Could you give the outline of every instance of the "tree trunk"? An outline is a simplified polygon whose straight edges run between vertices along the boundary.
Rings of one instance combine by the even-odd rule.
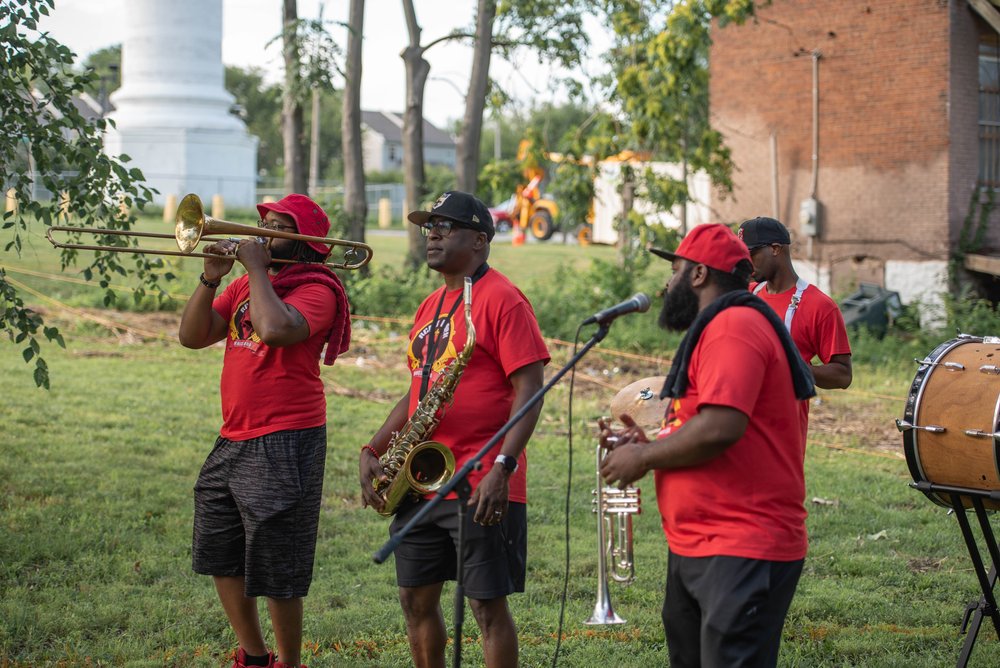
[[[466,99],[465,113],[457,148],[456,182],[459,190],[475,194],[478,183],[479,155],[491,55],[493,23],[496,15],[496,0],[479,0],[477,14],[476,39],[470,83]]]
[[[344,166],[344,206],[348,226],[347,233],[350,240],[365,242],[365,223],[367,216],[361,130],[360,90],[362,74],[362,42],[364,19],[364,0],[350,0],[348,27],[349,32],[346,56],[345,88],[343,94],[342,129],[342,151]]]
[[[416,22],[412,0],[403,0],[410,43],[401,54],[405,64],[406,76],[406,100],[402,130],[404,183],[405,189],[404,215],[420,206],[425,197],[425,173],[423,151],[423,104],[424,88],[431,66],[423,57],[424,48],[420,46],[420,29]],[[418,228],[408,224],[408,246],[407,265],[415,269],[424,265],[426,253],[426,243]]]
[[[308,194],[312,197],[316,198],[320,177],[319,155],[320,151],[320,129],[321,95],[320,87],[313,87],[311,91],[311,126],[309,150]]]
[[[299,48],[297,36],[297,0],[283,0],[283,54],[285,70],[285,83],[283,95],[282,120],[284,151],[284,189],[286,193],[305,193],[307,189],[304,151],[303,147],[304,123],[303,109],[298,97],[300,86],[299,63]]]

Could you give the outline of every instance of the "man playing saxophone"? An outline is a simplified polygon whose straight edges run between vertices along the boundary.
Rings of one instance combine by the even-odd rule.
[[[529,301],[507,278],[486,264],[495,230],[488,208],[471,194],[446,191],[428,212],[415,210],[407,218],[427,237],[427,266],[443,275],[444,285],[426,298],[415,314],[408,350],[411,384],[372,439],[361,449],[359,469],[363,503],[382,510],[385,501],[372,482],[383,488],[388,480],[379,458],[387,451],[394,434],[406,428],[428,390],[461,357],[465,362],[449,405],[444,405],[432,433],[423,435],[450,447],[459,469],[541,388],[548,354]],[[491,668],[517,665],[518,650],[516,629],[505,598],[524,589],[526,558],[526,447],[541,409],[540,403],[511,429],[497,447],[484,458],[482,468],[469,474],[472,491],[466,523],[463,583],[474,616],[482,632],[485,663]],[[458,522],[457,501],[453,494],[416,525],[395,551],[397,579],[413,662],[416,667],[444,666],[447,635],[440,603],[443,582],[456,579]],[[468,331],[463,316],[463,288],[466,277],[472,278],[471,318],[475,329],[473,352],[464,350]],[[401,503],[389,528],[392,535],[405,525],[427,499],[407,500]]]

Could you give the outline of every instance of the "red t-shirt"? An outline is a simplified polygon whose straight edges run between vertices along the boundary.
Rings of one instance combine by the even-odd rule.
[[[253,327],[248,276],[244,275],[230,284],[213,302],[213,309],[229,323],[221,382],[221,394],[223,423],[220,434],[229,440],[245,440],[278,431],[316,427],[326,423],[326,403],[323,385],[320,377],[319,358],[336,314],[336,298],[329,288],[319,284],[305,284],[292,289],[281,299],[300,313],[309,324],[310,336],[305,341],[289,346],[272,348],[262,342]]]
[[[823,364],[828,364],[833,355],[852,354],[846,328],[841,311],[835,302],[815,286],[810,284],[803,293],[793,317],[790,333],[795,344],[806,363],[810,365],[817,356]],[[783,322],[796,290],[794,286],[790,289],[780,293],[770,294],[765,286],[755,294],[762,299],[774,310]],[[808,429],[809,400],[800,403],[803,419],[802,426],[804,435]],[[751,292],[756,289],[757,283],[751,283],[750,288]]]
[[[735,408],[750,417],[744,436],[718,456],[702,465],[684,468],[655,470],[657,500],[670,550],[687,557],[730,556],[779,561],[803,559],[807,549],[804,467],[805,441],[788,361],[773,328],[759,312],[747,307],[731,307],[718,314],[704,330],[692,354],[689,369],[689,385],[686,396],[672,400],[659,438],[667,437],[707,405]]]
[[[815,286],[810,284],[804,292],[792,320],[791,336],[805,361],[810,364],[817,356],[823,364],[828,364],[833,355],[852,354],[846,328],[841,311],[835,302]],[[783,322],[795,290],[794,285],[790,290],[770,295],[766,287],[757,292],[757,296],[764,300],[778,315]],[[754,291],[757,284],[752,282],[749,290]]]
[[[472,319],[476,332],[476,347],[458,383],[452,405],[446,408],[441,421],[430,438],[452,448],[458,469],[487,443],[506,422],[510,415],[515,393],[508,377],[519,368],[538,361],[547,363],[550,358],[540,332],[532,307],[521,291],[499,272],[491,268],[472,287]],[[449,320],[448,315],[464,292],[460,289],[445,293],[435,340],[436,359],[432,367],[428,388],[464,347],[467,333],[464,315],[464,304],[460,304]],[[407,356],[412,375],[409,408],[410,416],[418,406],[427,338],[435,324],[436,310],[447,287],[443,286],[425,299],[415,314]],[[523,451],[518,460],[518,468],[509,481],[509,500],[526,503],[526,455]],[[473,489],[490,469],[503,444],[502,440],[481,460],[482,468],[468,475]]]

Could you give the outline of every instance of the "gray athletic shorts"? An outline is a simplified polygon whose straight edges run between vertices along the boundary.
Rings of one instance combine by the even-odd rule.
[[[485,527],[472,521],[476,508],[469,507],[466,514],[463,588],[468,599],[487,600],[524,591],[526,570],[526,504],[511,502],[501,523]],[[456,579],[458,527],[457,499],[440,502],[403,540],[394,552],[398,587],[416,587]],[[394,518],[390,526],[390,536],[400,530],[427,501],[422,499],[419,503],[405,503]]]
[[[231,441],[220,436],[202,469],[194,489],[195,503],[192,560],[194,572],[216,576],[245,576],[245,594],[252,597],[295,598],[306,596],[311,582],[322,493],[326,448],[326,425],[302,430],[283,431],[244,441]]]

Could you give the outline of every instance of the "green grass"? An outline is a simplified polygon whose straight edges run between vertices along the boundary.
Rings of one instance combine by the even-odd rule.
[[[166,318],[148,323],[167,339],[136,343],[110,338],[102,327],[69,319],[59,322],[69,348],[44,347],[51,368],[52,391],[36,390],[17,346],[0,346],[4,394],[0,425],[0,666],[220,666],[235,645],[209,580],[190,571],[192,485],[219,427],[218,377],[222,350],[185,351],[172,341],[172,323]],[[822,392],[823,409],[838,418],[812,430],[806,458],[809,558],[786,624],[781,659],[782,666],[941,666],[956,661],[964,638],[957,632],[966,602],[979,598],[978,586],[955,518],[908,487],[909,475],[898,450],[871,450],[882,438],[898,443],[890,422],[899,415],[914,371],[910,358],[928,353],[917,344],[863,339],[857,351],[854,386],[848,392]],[[645,510],[636,520],[637,581],[629,587],[611,586],[614,607],[629,623],[622,627],[585,627],[596,596],[596,527],[589,507],[594,480],[593,421],[607,410],[615,388],[661,371],[649,360],[616,357],[597,348],[579,370],[609,385],[579,381],[573,408],[573,450],[569,458],[566,381],[552,391],[530,448],[528,591],[511,598],[524,666],[551,665],[563,591],[567,480],[572,471],[568,598],[559,666],[643,666],[667,664],[660,613],[667,555],[650,476],[642,482]],[[387,522],[359,504],[356,455],[404,388],[402,326],[358,323],[353,351],[322,375],[328,386],[329,448],[314,584],[306,601],[305,660],[310,666],[409,666],[410,662],[391,562],[375,566],[370,556],[387,538]],[[543,284],[557,264],[570,263],[584,269],[592,256],[610,258],[612,249],[533,244],[522,248],[497,245],[490,262],[525,283]],[[89,287],[25,275],[23,281],[65,302],[87,305]],[[972,666],[1000,665],[1000,642],[987,619],[972,657]],[[58,273],[57,257],[44,241],[15,265],[32,271]],[[399,262],[405,246],[405,237],[372,237],[377,262]],[[465,665],[482,666],[478,630],[467,608]],[[201,262],[187,260],[177,292],[185,296],[196,279]],[[569,355],[565,347],[553,344],[552,374]],[[449,633],[452,627],[451,586],[442,598]],[[861,424],[884,426],[890,435],[849,428]]]

